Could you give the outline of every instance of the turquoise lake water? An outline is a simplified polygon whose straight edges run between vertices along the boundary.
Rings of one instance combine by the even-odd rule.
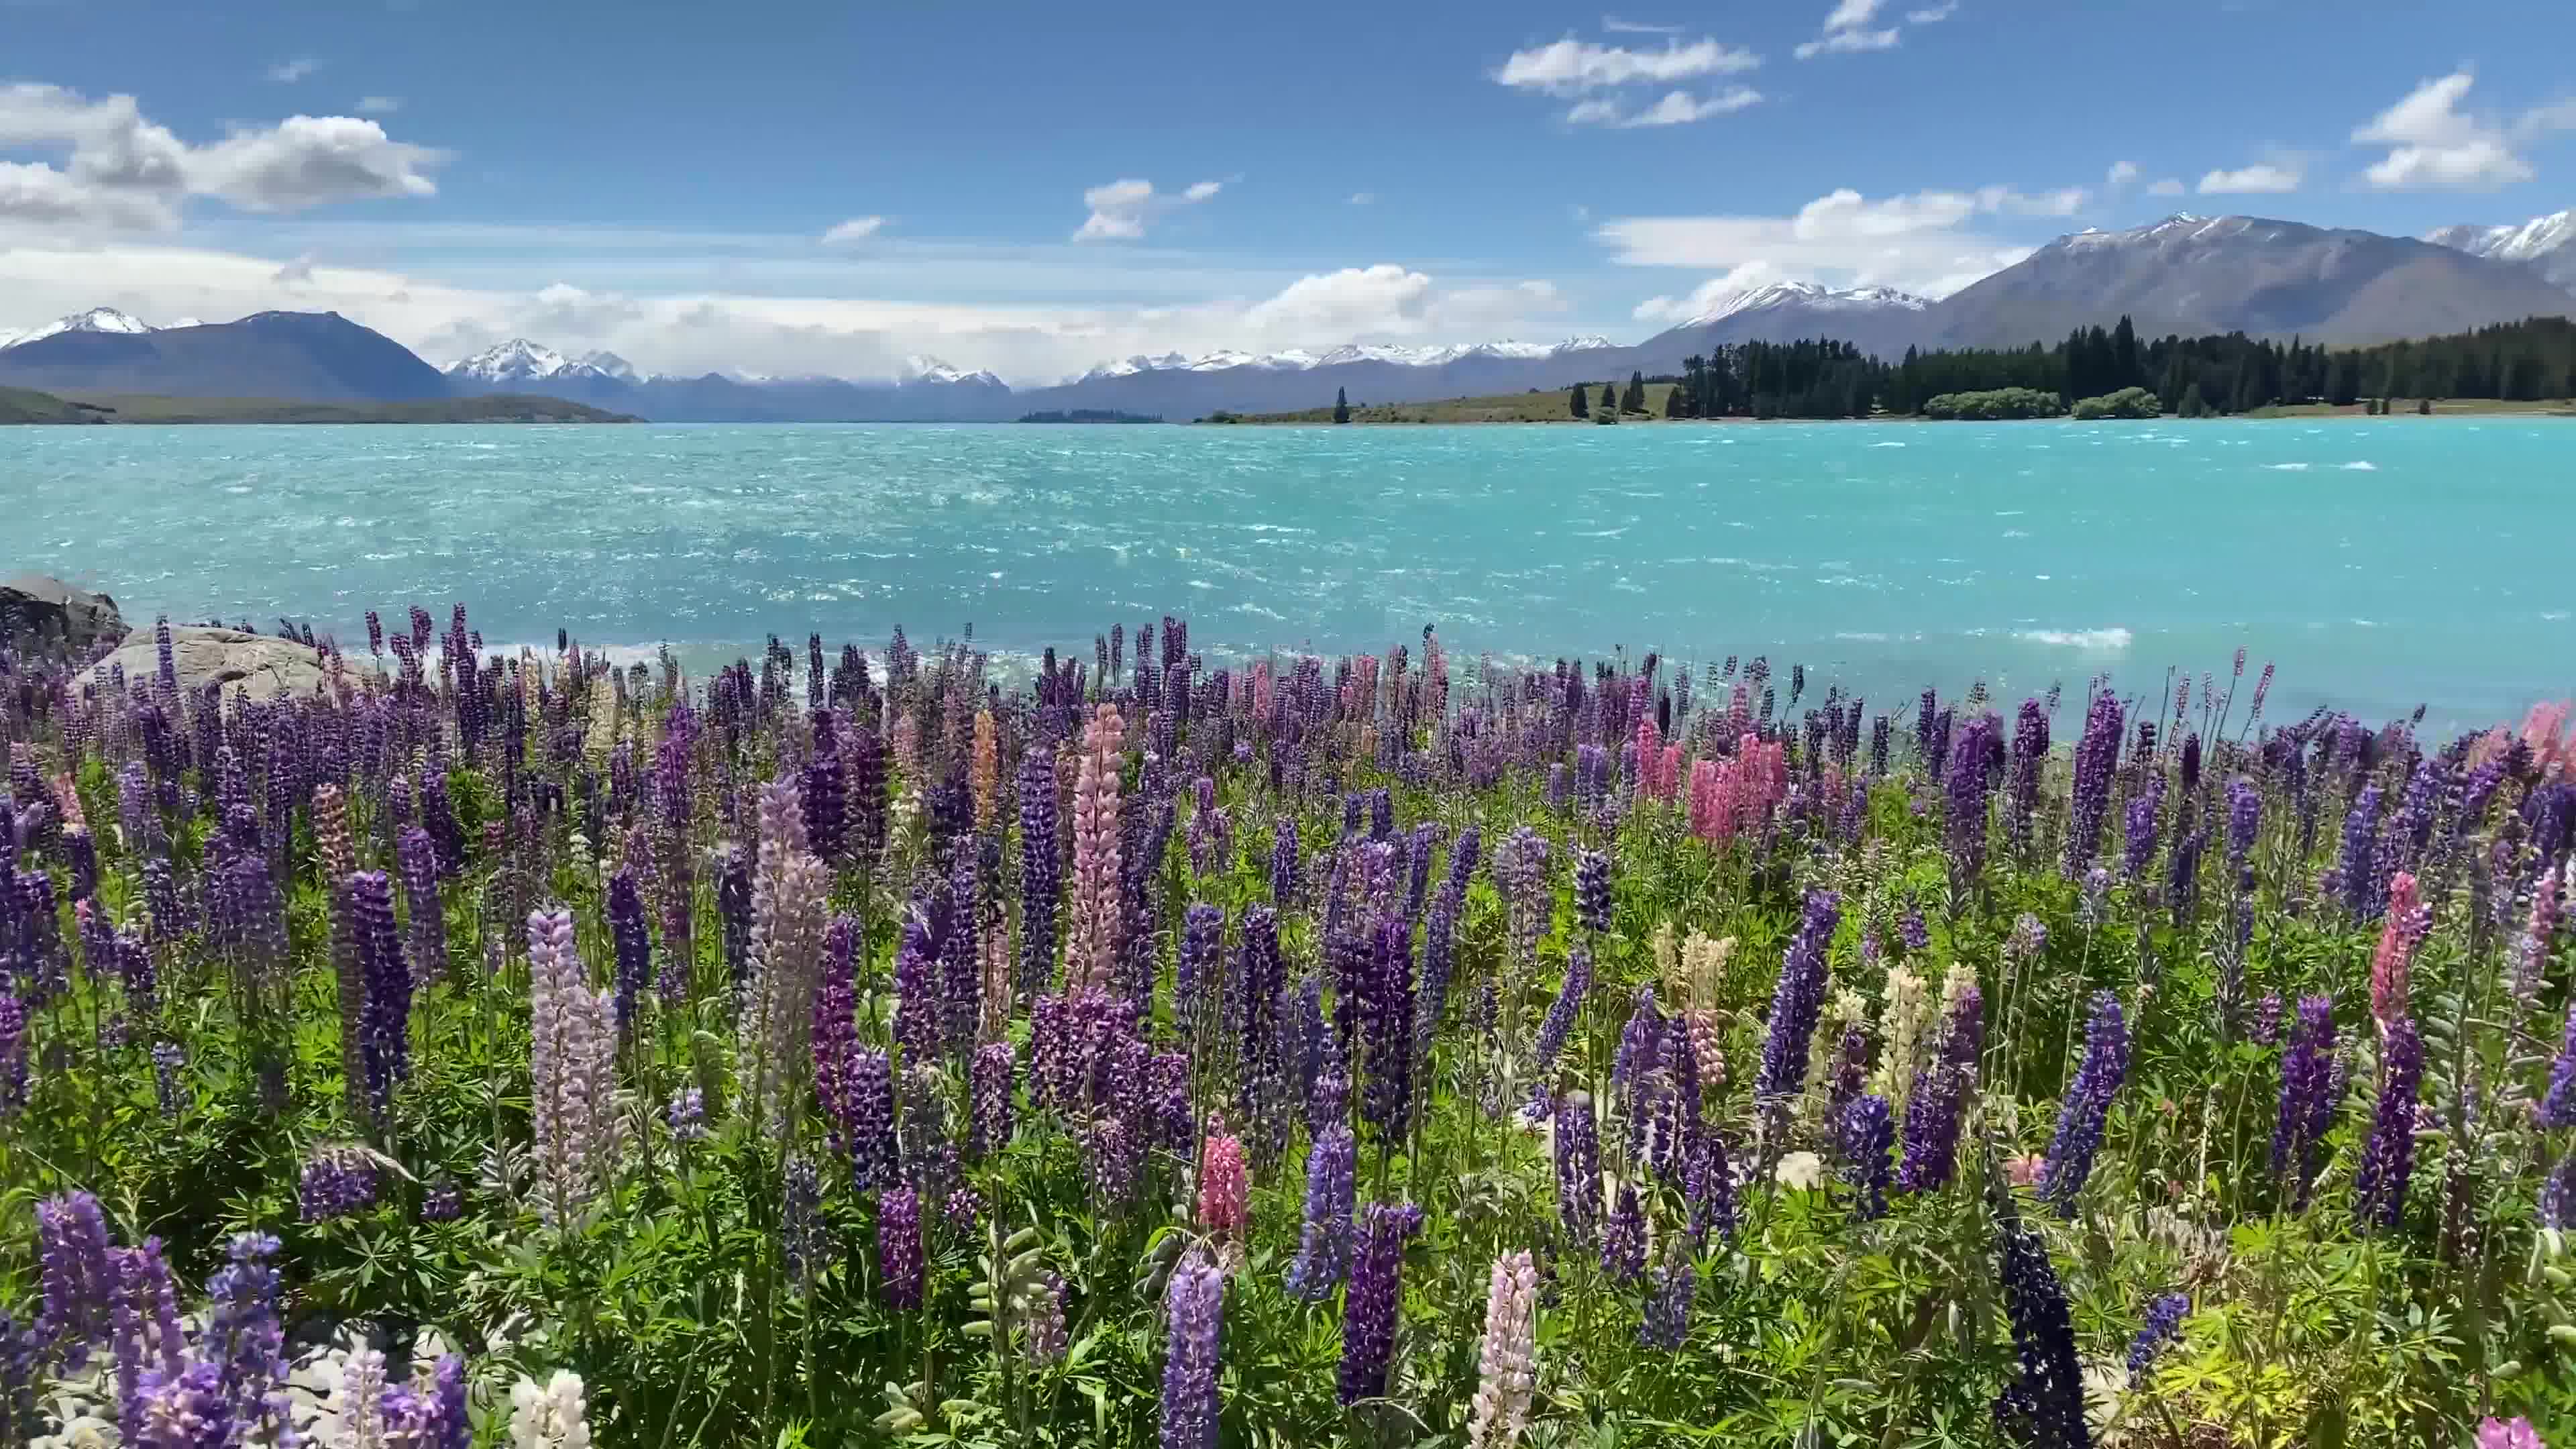
[[[1185,612],[1202,653],[1388,647],[1435,621],[1454,652],[1600,657],[1616,647],[1696,660],[1768,653],[1889,702],[1926,685],[2024,693],[2107,674],[2123,689],[2158,688],[2171,666],[2226,675],[2236,647],[2281,665],[2271,716],[2324,701],[2379,716],[2429,701],[2431,722],[2483,721],[2576,688],[2576,426],[2548,420],[1891,424],[1313,429],[834,426],[0,428],[0,571],[32,567],[109,590],[133,620],[299,617],[359,640],[362,610],[465,600],[489,647],[552,640],[559,625],[592,644],[674,647],[700,662],[756,650],[767,633],[857,640],[873,654],[898,620],[918,645],[964,630],[997,651],[1075,648],[1114,621]]]

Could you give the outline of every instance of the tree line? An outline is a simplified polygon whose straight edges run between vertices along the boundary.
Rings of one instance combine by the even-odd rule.
[[[2053,396],[2061,409],[2135,389],[2152,396],[2161,411],[2189,416],[2239,413],[2264,406],[2320,401],[2340,406],[2392,398],[2530,401],[2576,396],[2576,324],[2563,317],[2538,317],[2457,334],[2347,348],[2251,337],[2244,333],[2145,339],[2125,315],[2112,327],[2079,328],[2054,345],[1931,350],[1910,347],[1895,365],[1868,356],[1854,343],[1832,340],[1730,343],[1684,358],[1679,376],[1665,406],[1672,417],[1845,418],[1880,412],[1920,414],[1933,399],[2021,390]]]

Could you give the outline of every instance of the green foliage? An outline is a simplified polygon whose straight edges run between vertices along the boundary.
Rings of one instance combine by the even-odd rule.
[[[1576,418],[1586,418],[1590,412],[1585,384],[1579,382],[1574,386],[1571,396],[1571,415]]]
[[[2161,416],[2162,409],[2156,394],[2142,387],[2130,386],[2108,395],[2079,399],[2069,411],[2069,416],[2079,420],[2122,419],[2151,419]]]
[[[1922,407],[1923,416],[1934,419],[1987,420],[2040,418],[2060,416],[2066,409],[2055,395],[2026,388],[2012,387],[1986,391],[1945,394],[1926,399]]]

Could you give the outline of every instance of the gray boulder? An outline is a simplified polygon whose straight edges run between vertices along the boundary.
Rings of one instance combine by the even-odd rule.
[[[227,698],[237,685],[256,699],[282,695],[309,697],[327,690],[327,676],[320,652],[291,640],[217,627],[175,627],[171,629],[176,680],[182,693],[200,693],[208,683],[222,683]],[[148,680],[158,676],[157,642],[152,630],[135,630],[101,665],[122,667],[127,678]]]
[[[128,630],[113,599],[105,594],[88,592],[46,575],[22,574],[0,581],[0,644],[16,648],[61,648],[82,654],[100,640],[124,638]]]

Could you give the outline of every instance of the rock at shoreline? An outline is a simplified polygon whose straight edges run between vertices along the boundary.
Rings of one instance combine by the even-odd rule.
[[[76,654],[84,653],[100,640],[126,637],[127,628],[111,596],[85,591],[46,575],[22,574],[0,581],[0,645],[23,649],[32,647],[65,648]]]
[[[222,683],[228,696],[236,685],[257,699],[281,695],[308,697],[326,690],[328,676],[320,652],[295,641],[219,627],[175,626],[171,629],[177,684],[183,693],[201,692],[208,683]],[[129,679],[152,679],[158,672],[157,642],[152,630],[134,630],[101,666],[121,666]]]

